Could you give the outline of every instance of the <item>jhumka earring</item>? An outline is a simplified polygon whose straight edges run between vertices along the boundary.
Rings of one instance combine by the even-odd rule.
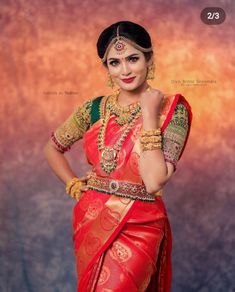
[[[110,86],[113,90],[114,84],[114,83],[109,72],[108,73],[108,77],[107,84],[109,88]]]
[[[155,68],[155,64],[154,63],[148,67],[147,70],[147,75],[146,79],[149,80],[153,80],[154,78]]]

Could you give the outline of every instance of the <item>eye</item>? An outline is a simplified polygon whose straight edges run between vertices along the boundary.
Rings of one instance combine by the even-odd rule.
[[[119,62],[116,60],[114,60],[108,63],[112,66],[116,66]]]
[[[132,56],[134,57],[130,57],[129,60],[134,63],[140,58],[138,57],[134,56],[136,57]]]

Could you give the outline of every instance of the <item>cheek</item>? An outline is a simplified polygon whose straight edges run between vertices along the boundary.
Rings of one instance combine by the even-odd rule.
[[[135,66],[133,66],[133,71],[139,74],[144,74],[147,70],[146,65],[142,63],[138,63],[140,64],[135,64]]]
[[[111,68],[110,67],[109,72],[112,78],[113,77],[114,78],[119,76],[120,72],[120,69],[116,68]]]

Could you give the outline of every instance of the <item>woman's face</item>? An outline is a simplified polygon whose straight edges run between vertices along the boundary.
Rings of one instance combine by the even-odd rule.
[[[108,69],[112,79],[121,89],[129,91],[134,90],[144,83],[146,80],[147,70],[147,66],[150,65],[151,60],[147,62],[143,53],[131,45],[127,43],[122,40],[125,45],[125,49],[119,52],[115,50],[114,44],[110,49],[107,55],[107,63]],[[135,77],[132,82],[126,83],[123,79],[133,78],[131,77]]]

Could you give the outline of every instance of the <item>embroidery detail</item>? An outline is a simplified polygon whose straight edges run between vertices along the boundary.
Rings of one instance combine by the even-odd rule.
[[[117,241],[115,242],[114,242],[110,250],[110,255],[111,257],[119,262],[125,262],[129,260],[132,256],[132,252],[130,248],[122,243],[118,241]]]
[[[97,285],[99,286],[102,285],[107,282],[111,274],[110,269],[106,266],[104,265],[101,270],[101,271],[98,281]]]
[[[101,246],[101,242],[100,238],[96,237],[91,233],[88,233],[85,239],[85,249],[87,254],[90,255],[94,255],[100,247]]]
[[[88,180],[87,181],[87,188],[93,190],[95,190],[109,194],[126,198],[129,198],[133,200],[137,200],[153,202],[155,201],[155,196],[151,195],[152,194],[147,193],[145,186],[142,184],[137,184],[126,181],[120,181],[102,177],[95,175],[92,174]],[[109,188],[115,188],[115,192],[114,193],[112,189]]]
[[[115,211],[113,211],[108,207],[104,207],[102,211],[101,210],[100,224],[103,229],[107,231],[111,230],[117,227],[120,221],[121,216],[119,212]]]
[[[91,110],[92,100],[88,100],[82,105],[77,108],[65,121],[65,122],[60,125],[52,134],[52,140],[57,146],[62,153],[70,149],[70,146],[78,140],[82,138],[84,133],[86,132],[90,125],[91,119]]]
[[[95,200],[91,202],[88,208],[86,215],[87,218],[91,219],[95,219],[98,215],[100,211],[102,208],[102,201],[99,199],[95,199]]]
[[[171,120],[163,133],[163,149],[166,162],[167,161],[171,162],[174,166],[176,169],[176,165],[182,150],[187,134],[189,128],[188,119],[188,113],[186,107],[181,103],[177,103],[176,107]]]

